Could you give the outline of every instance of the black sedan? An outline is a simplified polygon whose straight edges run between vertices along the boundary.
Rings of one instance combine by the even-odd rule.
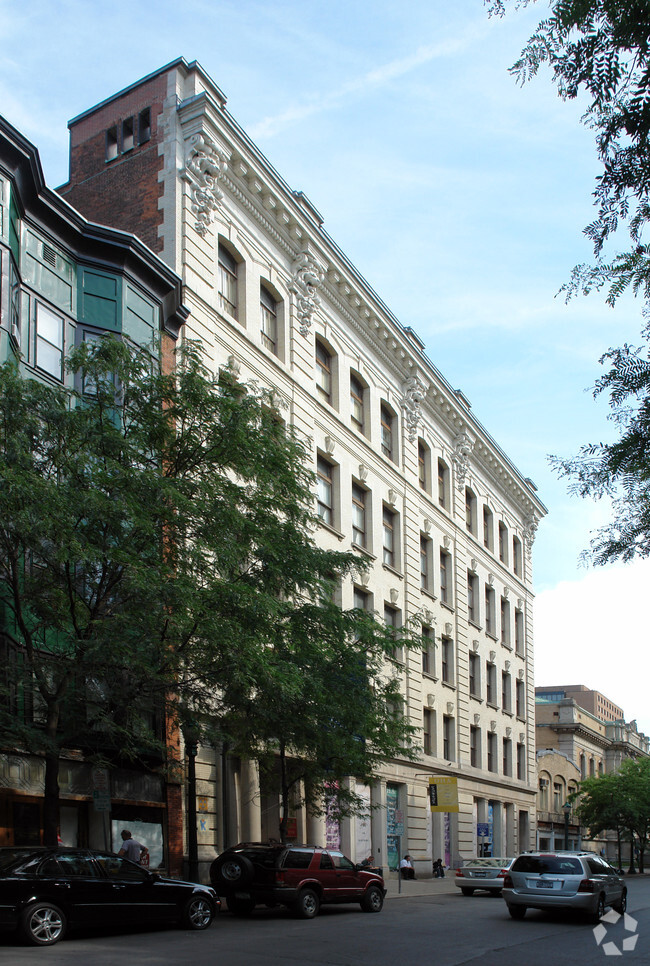
[[[18,929],[27,942],[34,945],[51,945],[63,938],[69,926],[147,925],[174,921],[190,929],[202,930],[208,927],[219,907],[219,900],[211,887],[169,878],[143,868],[124,858],[111,853],[84,849],[21,847],[0,847],[0,928]]]

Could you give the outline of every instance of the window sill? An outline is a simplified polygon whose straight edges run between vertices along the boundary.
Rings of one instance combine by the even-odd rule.
[[[438,682],[438,678],[435,674],[429,673],[431,672],[422,671],[422,675],[424,679],[430,680],[437,683]]]
[[[509,709],[504,707],[503,709],[502,707],[502,712],[511,718],[515,717],[514,716],[514,713]]]
[[[455,692],[456,691],[456,687],[453,683],[442,680],[441,682],[443,686],[444,687]]]
[[[470,698],[478,703],[482,704],[483,700],[481,696],[477,694],[470,692],[469,695]]]
[[[475,621],[470,618],[468,618],[468,624],[478,630],[482,630],[482,625],[481,625]]]
[[[371,551],[364,547],[358,544],[352,543],[351,545],[351,549],[366,557],[372,561],[376,561],[376,556]]]
[[[488,637],[496,643],[498,640],[496,634],[492,631],[486,628],[485,632],[487,637]]]
[[[435,594],[431,591],[421,587],[420,590],[422,595],[425,596],[434,601],[438,599],[437,598]]]
[[[501,646],[508,650],[512,652],[513,648],[511,643],[503,640],[501,640]]]
[[[392,566],[388,564],[382,563],[383,569],[389,572],[398,577],[402,580],[403,578],[403,574]]]
[[[446,601],[441,599],[440,602],[441,606],[453,613],[455,612],[455,610],[454,606]]]
[[[331,525],[325,522],[319,518],[318,522],[320,527],[321,527],[336,536],[340,540],[344,540],[344,534],[339,531]]]
[[[515,719],[523,724],[526,724],[527,720],[525,717],[521,717],[521,716],[517,714]]]
[[[486,702],[486,706],[494,710],[499,710],[499,706],[492,702],[488,700]]]

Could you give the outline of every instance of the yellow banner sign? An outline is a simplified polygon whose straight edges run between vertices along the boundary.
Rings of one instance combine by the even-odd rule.
[[[430,807],[432,812],[459,812],[458,800],[457,779],[455,776],[447,777],[439,776],[429,777],[429,789]]]

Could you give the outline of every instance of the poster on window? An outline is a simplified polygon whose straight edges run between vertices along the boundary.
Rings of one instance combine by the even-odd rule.
[[[368,805],[357,815],[355,822],[355,850],[354,861],[361,862],[373,853],[371,838],[370,806],[371,800],[370,788],[362,783],[356,782],[356,795]]]

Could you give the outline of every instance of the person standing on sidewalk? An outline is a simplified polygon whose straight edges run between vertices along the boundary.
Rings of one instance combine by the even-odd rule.
[[[129,830],[122,830],[121,835],[124,843],[118,853],[119,856],[123,856],[137,864],[142,864],[143,857],[148,854],[148,849],[135,840]]]

